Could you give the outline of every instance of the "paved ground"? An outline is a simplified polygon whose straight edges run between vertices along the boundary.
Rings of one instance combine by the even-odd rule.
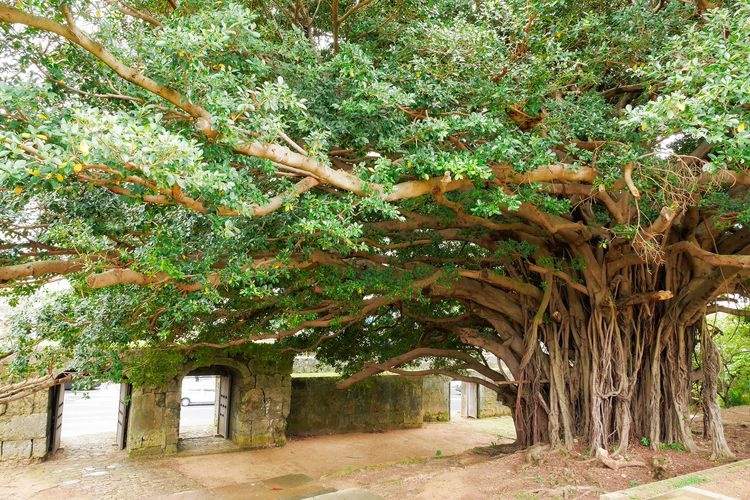
[[[280,477],[303,475],[312,480],[304,488],[327,488],[326,478],[376,464],[407,462],[436,456],[459,453],[471,447],[505,441],[508,434],[512,434],[512,421],[507,417],[475,420],[464,419],[447,423],[426,424],[423,428],[382,433],[362,433],[291,440],[285,447],[260,450],[197,456],[177,456],[154,459],[131,459],[123,452],[108,444],[107,433],[71,438],[66,448],[50,461],[29,466],[0,466],[0,499],[28,498],[41,499],[77,498],[106,499],[154,498],[182,492],[190,498],[217,498],[217,489],[227,488],[246,492],[249,498],[283,498],[287,489],[279,485]]]
[[[694,498],[699,499],[704,498],[745,499],[750,498],[750,460],[743,460],[673,478],[603,495],[599,498],[603,500],[673,499],[681,498],[686,499]]]

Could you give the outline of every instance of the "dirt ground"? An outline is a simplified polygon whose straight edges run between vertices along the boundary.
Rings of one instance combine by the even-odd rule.
[[[435,457],[425,461],[364,469],[330,478],[326,483],[340,489],[356,487],[393,499],[412,498],[430,499],[434,498],[475,499],[480,497],[525,499],[544,498],[598,498],[601,493],[621,490],[656,481],[651,467],[629,467],[615,471],[607,468],[591,457],[581,446],[568,455],[554,452],[543,452],[538,463],[528,463],[526,451],[499,457],[487,457],[468,451],[454,456],[442,458]],[[663,457],[668,477],[687,474],[719,465],[709,459],[709,443],[696,434],[696,444],[702,448],[700,452],[693,454],[668,448],[656,452],[638,444],[631,445],[627,458],[651,464],[654,456]],[[724,410],[723,417],[728,441],[738,459],[750,458],[750,405]],[[750,493],[744,485],[720,484],[721,493],[738,498],[750,498]],[[694,432],[702,432],[702,421],[698,418],[693,421]],[[699,484],[705,480],[698,475],[690,484]]]
[[[599,494],[655,481],[650,467],[630,467],[616,471],[605,468],[580,448],[567,455],[543,452],[538,463],[527,463],[525,452],[497,457],[474,453],[472,448],[511,441],[513,429],[510,417],[477,420],[465,419],[456,422],[428,424],[418,429],[291,439],[285,447],[197,456],[178,455],[164,458],[131,459],[115,447],[92,436],[70,445],[56,457],[46,462],[29,466],[0,466],[0,498],[70,499],[87,498],[218,498],[222,488],[233,488],[235,492],[249,491],[260,482],[284,476],[305,475],[321,486],[340,490],[358,488],[385,498],[461,499],[492,498],[530,499],[535,498],[597,498]],[[664,457],[669,475],[679,475],[717,466],[710,461],[707,443],[696,435],[696,442],[705,449],[693,454],[667,448],[656,452],[638,444],[631,445],[629,458],[650,463],[654,455]],[[739,458],[750,458],[750,406],[724,411],[728,441]],[[750,488],[717,483],[723,493],[750,499]],[[251,498],[285,498],[283,489],[275,488],[266,495]],[[701,422],[697,418],[694,426],[698,432]],[[693,484],[702,482],[698,475]]]

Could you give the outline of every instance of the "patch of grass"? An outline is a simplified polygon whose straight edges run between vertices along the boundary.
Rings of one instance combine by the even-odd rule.
[[[682,479],[676,481],[671,485],[675,488],[679,488],[696,485],[708,482],[707,478],[700,476],[689,476]]]
[[[442,451],[438,449],[435,453],[435,457],[441,457],[443,456],[443,452]]]
[[[650,446],[651,443],[649,438],[644,436],[640,440],[641,444],[646,447]]]
[[[667,444],[665,443],[659,443],[659,448],[661,451],[665,451],[669,449],[671,450],[678,451],[686,451],[686,449],[682,443],[676,442],[675,442]]]
[[[636,487],[640,485],[640,482],[637,480],[631,480],[630,483],[630,487]]]

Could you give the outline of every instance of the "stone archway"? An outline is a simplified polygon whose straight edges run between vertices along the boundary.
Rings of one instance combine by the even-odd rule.
[[[197,447],[210,448],[212,443],[219,446],[221,438],[236,443],[242,440],[243,424],[248,415],[242,404],[241,397],[248,389],[251,383],[252,375],[247,366],[230,358],[217,358],[205,363],[188,363],[183,368],[182,375],[178,377],[181,387],[181,399],[178,438],[178,450],[182,451]],[[183,435],[183,414],[192,410],[182,402],[187,399],[184,384],[190,383],[195,375],[196,380],[202,379],[205,383],[205,377],[216,377],[216,382],[208,382],[214,386],[210,389],[204,387],[201,392],[211,390],[209,394],[212,400],[213,414],[212,432],[207,435],[191,436]]]
[[[179,374],[163,386],[137,387],[133,389],[127,437],[127,449],[131,455],[169,454],[179,451],[179,436],[181,387],[183,376],[199,374],[224,376],[232,379],[227,394],[226,415],[227,439],[241,448],[252,448],[279,445],[286,443],[286,420],[289,413],[291,393],[291,363],[282,364],[256,359],[223,356],[185,363]]]

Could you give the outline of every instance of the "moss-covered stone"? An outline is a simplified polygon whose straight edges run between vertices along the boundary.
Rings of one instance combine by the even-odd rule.
[[[380,376],[342,391],[334,387],[339,378],[312,377],[308,378],[296,377],[292,380],[292,391],[291,408],[287,424],[287,433],[297,435],[311,435],[347,432],[360,432],[383,431],[392,429],[420,427],[423,422],[422,410],[423,382],[418,378],[414,379],[392,376]]]

